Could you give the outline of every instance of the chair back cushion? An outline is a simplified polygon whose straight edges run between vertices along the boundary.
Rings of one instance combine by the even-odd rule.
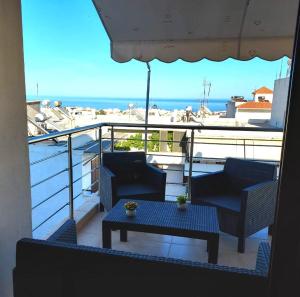
[[[65,297],[94,296],[156,296],[158,288],[167,296],[195,296],[195,292],[201,290],[201,296],[261,297],[266,295],[267,279],[264,274],[251,270],[216,265],[212,264],[136,254],[114,250],[72,245],[60,242],[53,242],[28,239],[23,239],[17,243],[16,256],[16,267],[14,271],[14,295],[20,297],[48,297],[61,296]],[[173,285],[182,282],[184,279],[184,285],[180,286]]]
[[[226,161],[224,168],[224,172],[227,180],[228,185],[228,189],[235,193],[239,193],[243,189],[249,186],[255,185],[255,184],[267,181],[276,180],[276,167],[275,165],[259,162],[240,159],[228,158]]]
[[[146,164],[146,156],[144,152],[112,152],[110,153],[104,153],[102,160],[104,166],[108,168],[116,175],[119,182],[124,183],[128,183],[135,182],[139,180],[143,177],[143,172],[145,168]]]

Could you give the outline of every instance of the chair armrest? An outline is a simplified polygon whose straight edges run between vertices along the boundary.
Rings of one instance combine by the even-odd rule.
[[[191,177],[191,200],[193,204],[193,201],[201,196],[204,196],[216,194],[220,192],[225,187],[225,183],[224,172],[222,171],[217,171],[217,172],[195,176]]]
[[[100,165],[100,170],[103,175],[103,178],[105,175],[105,177],[110,179],[111,178],[115,178],[116,176],[110,169],[102,165]]]
[[[77,244],[77,240],[76,223],[74,220],[69,219],[56,231],[46,240],[51,241],[60,242]]]
[[[247,187],[243,189],[243,192],[254,193],[255,193],[267,190],[276,188],[277,190],[277,186],[278,182],[274,180],[271,180],[269,181],[258,183],[254,185]]]
[[[112,208],[114,197],[116,196],[116,192],[117,180],[116,175],[106,167],[102,165],[100,165],[100,200],[101,202],[104,206],[106,210],[110,210]]]
[[[242,194],[241,207],[241,211],[245,216],[245,230],[246,234],[252,234],[253,230],[255,232],[260,229],[268,226],[274,223],[275,210],[276,206],[277,189],[278,183],[277,181],[266,181],[243,189]]]
[[[271,250],[270,244],[267,242],[261,242],[259,246],[258,251],[256,262],[256,266],[255,270],[258,272],[262,273],[266,276],[268,275],[269,269],[270,258]]]
[[[154,166],[150,164],[146,164],[145,175],[145,179],[152,184],[153,184],[160,188],[160,192],[165,191],[166,179],[166,173],[161,169]]]

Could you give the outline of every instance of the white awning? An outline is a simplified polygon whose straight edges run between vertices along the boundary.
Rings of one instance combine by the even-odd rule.
[[[96,8],[110,38],[112,57],[115,61],[124,62],[134,59],[146,62],[156,59],[166,62],[172,62],[178,59],[193,62],[205,58],[216,61],[221,61],[231,57],[240,60],[247,60],[257,57],[267,60],[276,60],[283,56],[291,57],[292,53],[298,6],[299,0],[93,0]]]

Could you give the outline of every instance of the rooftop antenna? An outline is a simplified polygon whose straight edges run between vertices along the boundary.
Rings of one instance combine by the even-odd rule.
[[[211,82],[206,80],[205,78],[203,81],[203,98],[200,102],[200,111],[205,107],[207,107],[211,89]]]
[[[208,105],[208,99],[210,95],[211,87],[211,82],[209,82],[208,86],[208,90],[207,103],[207,107]]]
[[[36,88],[36,94],[38,98],[39,96],[39,85],[37,81]]]

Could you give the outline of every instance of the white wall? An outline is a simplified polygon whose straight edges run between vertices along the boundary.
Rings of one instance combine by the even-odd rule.
[[[238,120],[242,121],[247,122],[250,120],[270,120],[271,116],[271,111],[257,111],[245,110],[241,110],[237,109],[235,118]]]
[[[266,94],[260,93],[261,94],[256,94],[254,99],[257,103],[259,101],[258,97],[265,97],[265,100],[267,100],[272,103],[273,99],[273,94],[268,94],[270,93]]]
[[[198,162],[200,157],[205,158],[221,158],[225,159],[229,157],[240,158],[254,159],[259,160],[280,161],[281,151],[281,147],[281,142],[277,141],[271,142],[256,141],[254,140],[252,141],[247,141],[244,150],[243,141],[236,141],[235,140],[236,144],[203,144],[204,143],[194,145],[194,160]],[[197,139],[198,142],[202,141]],[[234,143],[234,141],[230,142]]]
[[[284,127],[286,109],[288,92],[289,84],[289,76],[288,78],[284,78],[276,80],[274,86],[274,95],[272,107],[272,112],[271,117],[270,124],[275,127],[282,128]]]
[[[29,185],[29,172],[27,138],[27,129],[25,95],[24,66],[22,43],[22,32],[20,0],[0,0],[0,102],[1,106],[0,111],[0,136],[1,140],[0,149],[0,297],[13,297],[12,282],[12,270],[15,265],[15,249],[17,240],[23,237],[31,237],[31,209]]]
[[[282,132],[261,132],[239,131],[204,131],[195,134],[194,154],[194,161],[199,161],[199,157],[206,158],[219,158],[224,159],[228,157],[242,158],[273,161],[280,161],[281,154],[282,138],[283,137]],[[244,142],[245,144],[245,151],[244,148]]]

